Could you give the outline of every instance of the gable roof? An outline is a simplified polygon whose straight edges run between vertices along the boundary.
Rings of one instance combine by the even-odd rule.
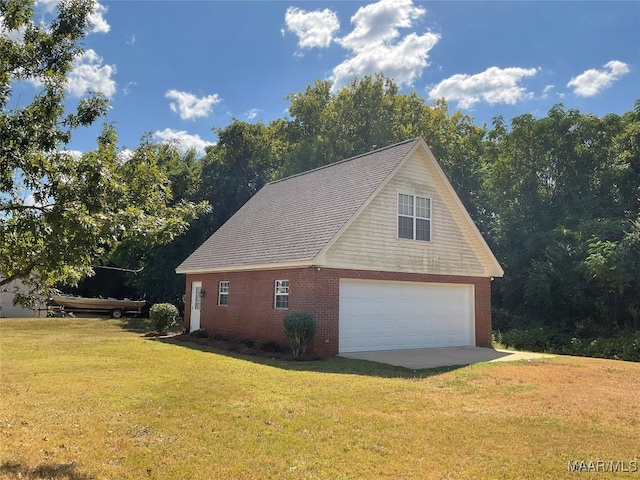
[[[431,154],[426,144],[421,138],[415,138],[306,172],[268,183],[181,264],[176,269],[176,273],[200,273],[220,271],[291,267],[312,265],[318,258],[386,183],[412,153],[421,145]],[[466,216],[500,272],[498,263],[465,210]]]

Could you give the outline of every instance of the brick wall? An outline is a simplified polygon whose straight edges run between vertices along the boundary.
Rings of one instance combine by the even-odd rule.
[[[190,314],[191,282],[202,281],[202,287],[206,294],[202,299],[200,325],[209,332],[215,332],[234,337],[249,338],[256,340],[269,339],[285,344],[286,340],[283,334],[282,318],[292,311],[304,311],[314,315],[318,323],[318,331],[309,349],[317,355],[326,356],[338,354],[339,278],[445,283],[471,284],[475,285],[475,316],[476,346],[491,346],[491,283],[489,278],[384,272],[322,268],[304,268],[295,269],[219,273],[211,274],[187,275],[185,315],[185,328],[189,328]],[[278,310],[274,308],[274,296],[275,280],[290,280],[289,310]],[[228,307],[218,306],[218,285],[219,281],[229,281]]]

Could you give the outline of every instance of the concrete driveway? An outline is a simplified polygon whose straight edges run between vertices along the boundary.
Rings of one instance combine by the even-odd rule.
[[[399,350],[346,353],[340,354],[341,357],[366,360],[414,369],[424,369],[444,366],[463,365],[485,362],[510,361],[545,358],[551,358],[553,355],[530,352],[520,352],[478,347],[447,347],[445,348],[434,348]]]

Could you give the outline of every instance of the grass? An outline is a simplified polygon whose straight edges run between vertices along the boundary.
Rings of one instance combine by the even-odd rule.
[[[421,479],[426,478],[553,479],[576,478],[577,472],[568,472],[567,462],[614,462],[628,470],[640,464],[640,418],[637,413],[640,388],[640,364],[576,357],[559,357],[539,361],[486,363],[465,367],[415,371],[368,362],[338,358],[312,362],[290,362],[253,358],[143,335],[152,327],[138,320],[72,319],[0,320],[0,478],[91,480],[96,479]],[[640,472],[604,473],[601,469],[598,478],[639,478]]]

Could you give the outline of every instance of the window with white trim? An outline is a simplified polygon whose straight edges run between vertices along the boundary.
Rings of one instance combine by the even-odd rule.
[[[431,199],[424,197],[398,193],[398,238],[426,241],[431,241]]]
[[[219,288],[218,305],[221,306],[228,306],[229,286],[229,281],[220,281],[219,284]]]
[[[288,309],[289,303],[289,280],[275,280],[275,298],[274,307],[277,309]]]
[[[194,285],[193,302],[193,310],[199,310],[201,309],[202,293],[202,286],[200,285]]]

